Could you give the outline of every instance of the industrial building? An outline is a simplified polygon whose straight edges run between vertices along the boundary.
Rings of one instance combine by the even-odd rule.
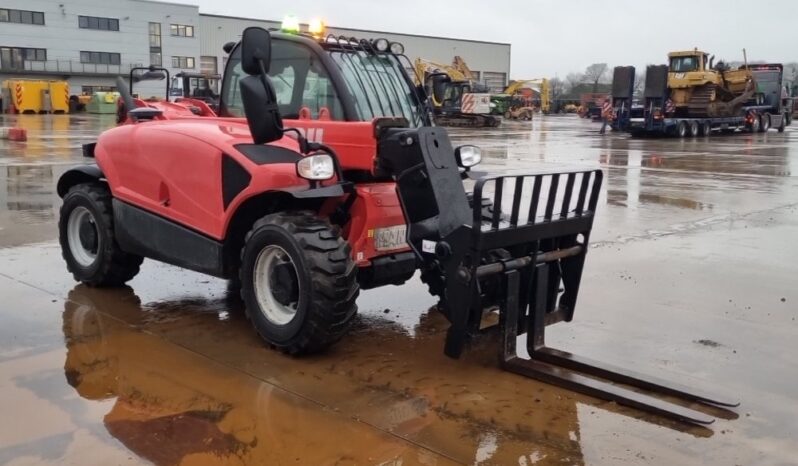
[[[116,76],[128,74],[132,67],[153,65],[165,67],[173,74],[182,70],[221,73],[226,59],[222,47],[226,42],[238,40],[243,29],[249,25],[275,29],[280,27],[280,21],[263,20],[202,14],[197,6],[146,0],[0,0],[0,81],[7,79],[66,79],[72,94],[89,93],[114,87]],[[331,27],[328,33],[365,38],[383,37],[403,43],[409,60],[420,57],[449,64],[455,55],[461,56],[486,84],[498,92],[508,83],[511,44]]]

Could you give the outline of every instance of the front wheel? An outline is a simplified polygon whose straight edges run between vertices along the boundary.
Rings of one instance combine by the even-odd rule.
[[[120,286],[134,277],[138,273],[143,257],[127,253],[121,250],[115,240],[111,196],[107,186],[99,183],[84,183],[72,187],[64,197],[59,220],[59,240],[67,267],[76,280],[91,286]]]
[[[246,237],[241,260],[241,292],[247,315],[262,338],[276,349],[289,354],[317,353],[338,341],[350,327],[357,309],[355,302],[359,292],[356,276],[357,269],[350,253],[350,247],[340,236],[337,229],[311,212],[288,212],[267,215],[256,222]]]

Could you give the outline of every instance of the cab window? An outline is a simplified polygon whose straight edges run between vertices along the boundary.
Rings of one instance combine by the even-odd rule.
[[[278,107],[284,119],[297,119],[304,108],[308,111],[312,119],[317,119],[324,108],[332,120],[344,120],[343,109],[339,98],[322,62],[310,49],[303,45],[284,40],[273,40],[272,45],[272,53],[269,76],[275,91]],[[224,83],[225,116],[244,117],[244,112],[238,81],[246,76],[241,68],[239,47],[229,60],[226,72],[227,76]]]
[[[670,72],[689,72],[698,70],[698,58],[694,56],[686,56],[682,57],[675,57],[671,59]]]

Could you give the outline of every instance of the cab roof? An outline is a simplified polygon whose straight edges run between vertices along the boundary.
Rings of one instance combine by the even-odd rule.
[[[668,55],[669,58],[677,57],[692,56],[698,56],[705,55],[706,53],[697,49],[693,49],[695,50],[684,51],[680,51],[670,52]]]

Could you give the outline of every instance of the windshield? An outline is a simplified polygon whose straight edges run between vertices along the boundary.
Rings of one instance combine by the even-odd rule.
[[[699,69],[698,57],[694,56],[685,56],[681,57],[673,57],[671,61],[670,72],[686,72],[695,71]]]
[[[423,126],[423,119],[413,87],[404,76],[400,61],[393,55],[376,55],[354,49],[347,51],[329,51],[332,59],[340,69],[348,89],[354,98],[354,105],[360,120],[368,121],[376,117],[404,117],[413,126]]]

